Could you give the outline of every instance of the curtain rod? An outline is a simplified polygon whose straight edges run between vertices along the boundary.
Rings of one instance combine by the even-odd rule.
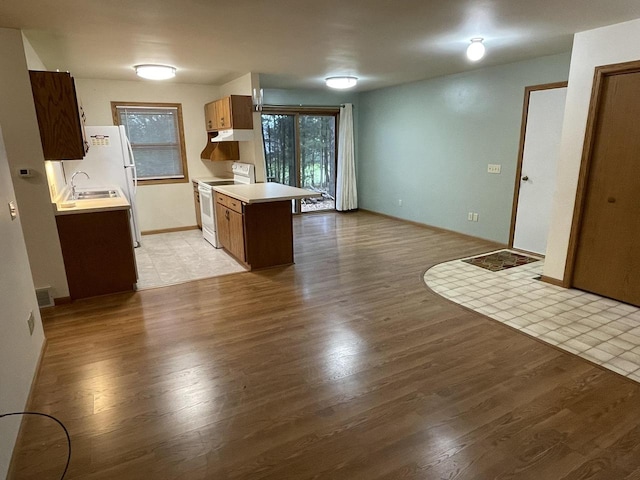
[[[304,105],[300,104],[294,105],[287,105],[267,104],[263,104],[263,108],[301,108],[324,109],[334,109],[346,106],[345,104],[335,105],[336,106],[318,105]],[[352,108],[356,108],[353,105]]]

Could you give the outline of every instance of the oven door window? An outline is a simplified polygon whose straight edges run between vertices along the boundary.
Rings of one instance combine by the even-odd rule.
[[[213,211],[212,193],[200,190],[201,210],[202,221],[208,225],[213,225]]]

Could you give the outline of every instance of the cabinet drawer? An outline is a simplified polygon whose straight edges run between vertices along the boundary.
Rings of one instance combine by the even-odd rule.
[[[216,203],[218,203],[226,207],[227,206],[228,206],[228,197],[225,195],[215,192],[215,199]]]
[[[222,194],[216,192],[216,202],[221,204],[234,211],[241,214],[243,213],[242,205],[241,201],[232,197]]]
[[[227,197],[227,205],[229,209],[236,211],[236,212],[241,214],[243,213],[242,206],[242,202],[238,200],[231,197]]]

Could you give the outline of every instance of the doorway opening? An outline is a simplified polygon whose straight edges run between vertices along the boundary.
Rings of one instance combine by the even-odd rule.
[[[262,127],[264,143],[267,181],[276,182],[321,193],[322,197],[293,201],[293,213],[335,210],[335,203],[337,156],[338,108],[308,109],[274,108],[264,109],[262,115]]]

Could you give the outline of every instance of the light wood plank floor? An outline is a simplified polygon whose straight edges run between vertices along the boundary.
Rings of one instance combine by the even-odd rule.
[[[361,212],[352,214],[315,214],[295,219],[296,266],[197,281],[181,285],[82,301],[47,312],[45,325],[48,344],[29,407],[58,416],[71,431],[74,451],[68,479],[533,479],[640,479],[640,385],[447,301],[425,287],[421,275],[431,264],[496,248],[494,244]],[[67,450],[59,427],[46,419],[26,418],[15,458],[13,479],[59,479]]]

